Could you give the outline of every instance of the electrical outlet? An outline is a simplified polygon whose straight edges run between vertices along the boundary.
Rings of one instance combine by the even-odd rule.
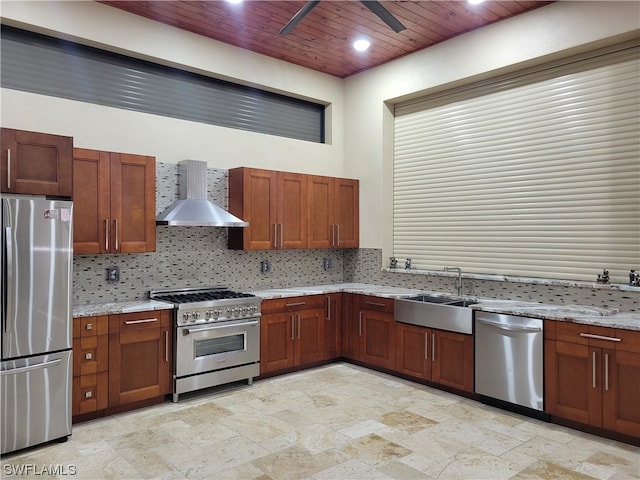
[[[264,273],[268,273],[270,270],[270,262],[267,260],[265,260],[261,262],[261,272]]]
[[[107,273],[107,282],[110,283],[116,283],[120,281],[120,274],[119,267],[117,266],[111,266],[106,269]]]
[[[332,262],[331,258],[324,258],[323,261],[323,266],[325,270],[332,268]]]

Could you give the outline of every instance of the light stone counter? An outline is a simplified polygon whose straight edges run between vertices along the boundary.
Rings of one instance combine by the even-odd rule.
[[[478,303],[470,307],[476,310],[554,320],[633,330],[640,330],[640,313],[632,312],[619,313],[619,309],[577,305],[557,305],[518,301],[483,299],[475,299]],[[371,295],[390,298],[404,298],[416,295],[447,296],[451,295],[438,292],[356,283],[337,284],[263,290],[250,292],[264,299],[268,299],[317,294],[324,294],[341,292]]]
[[[144,311],[168,309],[173,309],[173,304],[154,300],[142,300],[138,301],[118,302],[99,304],[95,304],[79,305],[73,306],[73,318],[102,315],[113,314],[130,313]]]

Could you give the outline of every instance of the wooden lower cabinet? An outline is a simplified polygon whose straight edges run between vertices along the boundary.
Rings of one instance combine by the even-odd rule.
[[[75,422],[107,414],[111,411],[125,410],[127,405],[142,401],[159,398],[172,392],[172,310],[156,310],[136,313],[75,318],[73,322],[73,393],[72,414]]]
[[[109,320],[109,408],[163,396],[172,392],[171,378],[172,372],[172,352],[171,310],[157,310],[155,311],[110,315]]]
[[[395,364],[395,322],[393,314],[394,308],[394,300],[389,298],[381,298],[372,296],[351,294],[343,296],[343,339],[342,343],[343,355],[348,358],[371,365],[387,369],[393,369]]]
[[[640,439],[640,354],[640,332],[561,322],[546,321],[545,328],[545,410],[554,417],[634,437]]]
[[[312,296],[294,297],[262,301],[260,368],[260,375],[325,360],[325,298],[321,294]]]
[[[467,392],[473,392],[474,388],[473,379],[473,336],[401,323],[396,323],[396,359],[395,370],[402,373]]]

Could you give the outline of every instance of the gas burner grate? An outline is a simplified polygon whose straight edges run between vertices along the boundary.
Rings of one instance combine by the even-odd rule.
[[[183,293],[177,293],[173,294],[169,293],[160,295],[154,295],[155,299],[169,302],[179,304],[208,301],[254,297],[254,295],[240,292],[236,292],[228,290],[218,290],[216,291],[207,291]]]

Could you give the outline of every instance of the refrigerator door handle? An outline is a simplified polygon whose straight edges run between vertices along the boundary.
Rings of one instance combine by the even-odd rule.
[[[14,294],[13,289],[14,288],[13,281],[13,253],[12,231],[11,227],[5,227],[5,234],[6,262],[6,278],[4,279],[6,288],[7,289],[5,298],[4,313],[5,320],[4,331],[7,333],[11,331],[11,318],[13,314],[13,307],[10,302]]]
[[[0,372],[0,376],[12,375],[31,371],[40,369],[44,369],[57,364],[62,363],[60,358],[51,361],[33,365],[6,370]]]

